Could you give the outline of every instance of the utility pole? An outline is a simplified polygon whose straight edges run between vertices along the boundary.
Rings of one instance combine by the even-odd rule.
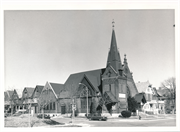
[[[31,127],[31,116],[30,118],[31,114],[31,102],[29,105],[29,127]]]

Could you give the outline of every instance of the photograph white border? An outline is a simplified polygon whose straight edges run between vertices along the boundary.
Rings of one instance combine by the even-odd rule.
[[[23,1],[16,1],[16,2],[8,0],[5,0],[1,1],[1,15],[0,13],[1,20],[0,24],[1,24],[1,35],[0,41],[1,39],[0,50],[0,70],[1,76],[0,74],[1,100],[1,105],[5,104],[4,103],[3,95],[4,85],[4,20],[4,10],[109,10],[114,9],[112,10],[121,9],[175,9],[175,43],[176,67],[177,89],[177,94],[179,94],[179,70],[179,15],[179,2],[169,1],[165,2],[161,1],[155,2],[139,2],[133,1],[135,2],[129,1],[108,1],[104,2],[100,1],[96,2],[95,1],[91,2],[90,1],[82,2],[83,1],[78,2],[78,1],[74,2],[70,1],[68,2],[62,1],[58,2],[57,0],[55,1],[43,1],[41,0],[36,2],[33,0],[30,1],[26,0],[22,2]],[[53,131],[68,131],[66,130],[75,131],[175,131],[180,130],[179,123],[179,118],[176,118],[176,122],[177,126],[175,127],[151,127],[147,128],[143,127],[134,127],[128,128],[130,127],[113,128],[112,130],[112,127],[106,128],[74,128],[53,128]],[[51,129],[41,128],[32,128],[34,129],[28,128],[30,129],[24,128],[4,128],[4,117],[2,113],[3,112],[4,113],[3,109],[4,105],[1,109],[1,121],[1,131],[12,131],[12,129],[15,129],[15,131],[48,131]],[[177,105],[177,112],[176,116],[179,117],[179,105]],[[179,96],[177,96],[177,104],[179,104]]]

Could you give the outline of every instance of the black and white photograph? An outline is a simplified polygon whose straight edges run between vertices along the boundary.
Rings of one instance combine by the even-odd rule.
[[[2,11],[3,17],[3,74],[3,86],[1,90],[4,94],[4,98],[2,104],[4,108],[3,113],[4,129],[13,128],[14,131],[17,128],[55,128],[59,131],[65,127],[75,127],[79,129],[83,127],[97,128],[101,127],[105,130],[110,127],[110,130],[118,131],[117,128],[122,127],[124,131],[132,127],[139,128],[144,127],[140,130],[149,131],[156,127],[156,131],[162,130],[177,130],[178,101],[176,86],[178,81],[177,76],[177,25],[176,8],[125,8],[83,9],[35,9],[19,9],[5,9]]]

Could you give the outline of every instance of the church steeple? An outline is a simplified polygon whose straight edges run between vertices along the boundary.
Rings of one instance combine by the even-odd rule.
[[[112,35],[110,49],[108,56],[107,65],[110,64],[114,69],[114,71],[115,69],[117,73],[119,69],[122,69],[122,65],[119,52],[117,46],[115,34],[114,27],[114,20],[112,23],[112,29],[113,27],[112,31]]]

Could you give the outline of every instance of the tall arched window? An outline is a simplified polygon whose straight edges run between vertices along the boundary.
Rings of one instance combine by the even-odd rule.
[[[128,85],[127,87],[127,98],[130,97],[131,97],[130,91]]]

